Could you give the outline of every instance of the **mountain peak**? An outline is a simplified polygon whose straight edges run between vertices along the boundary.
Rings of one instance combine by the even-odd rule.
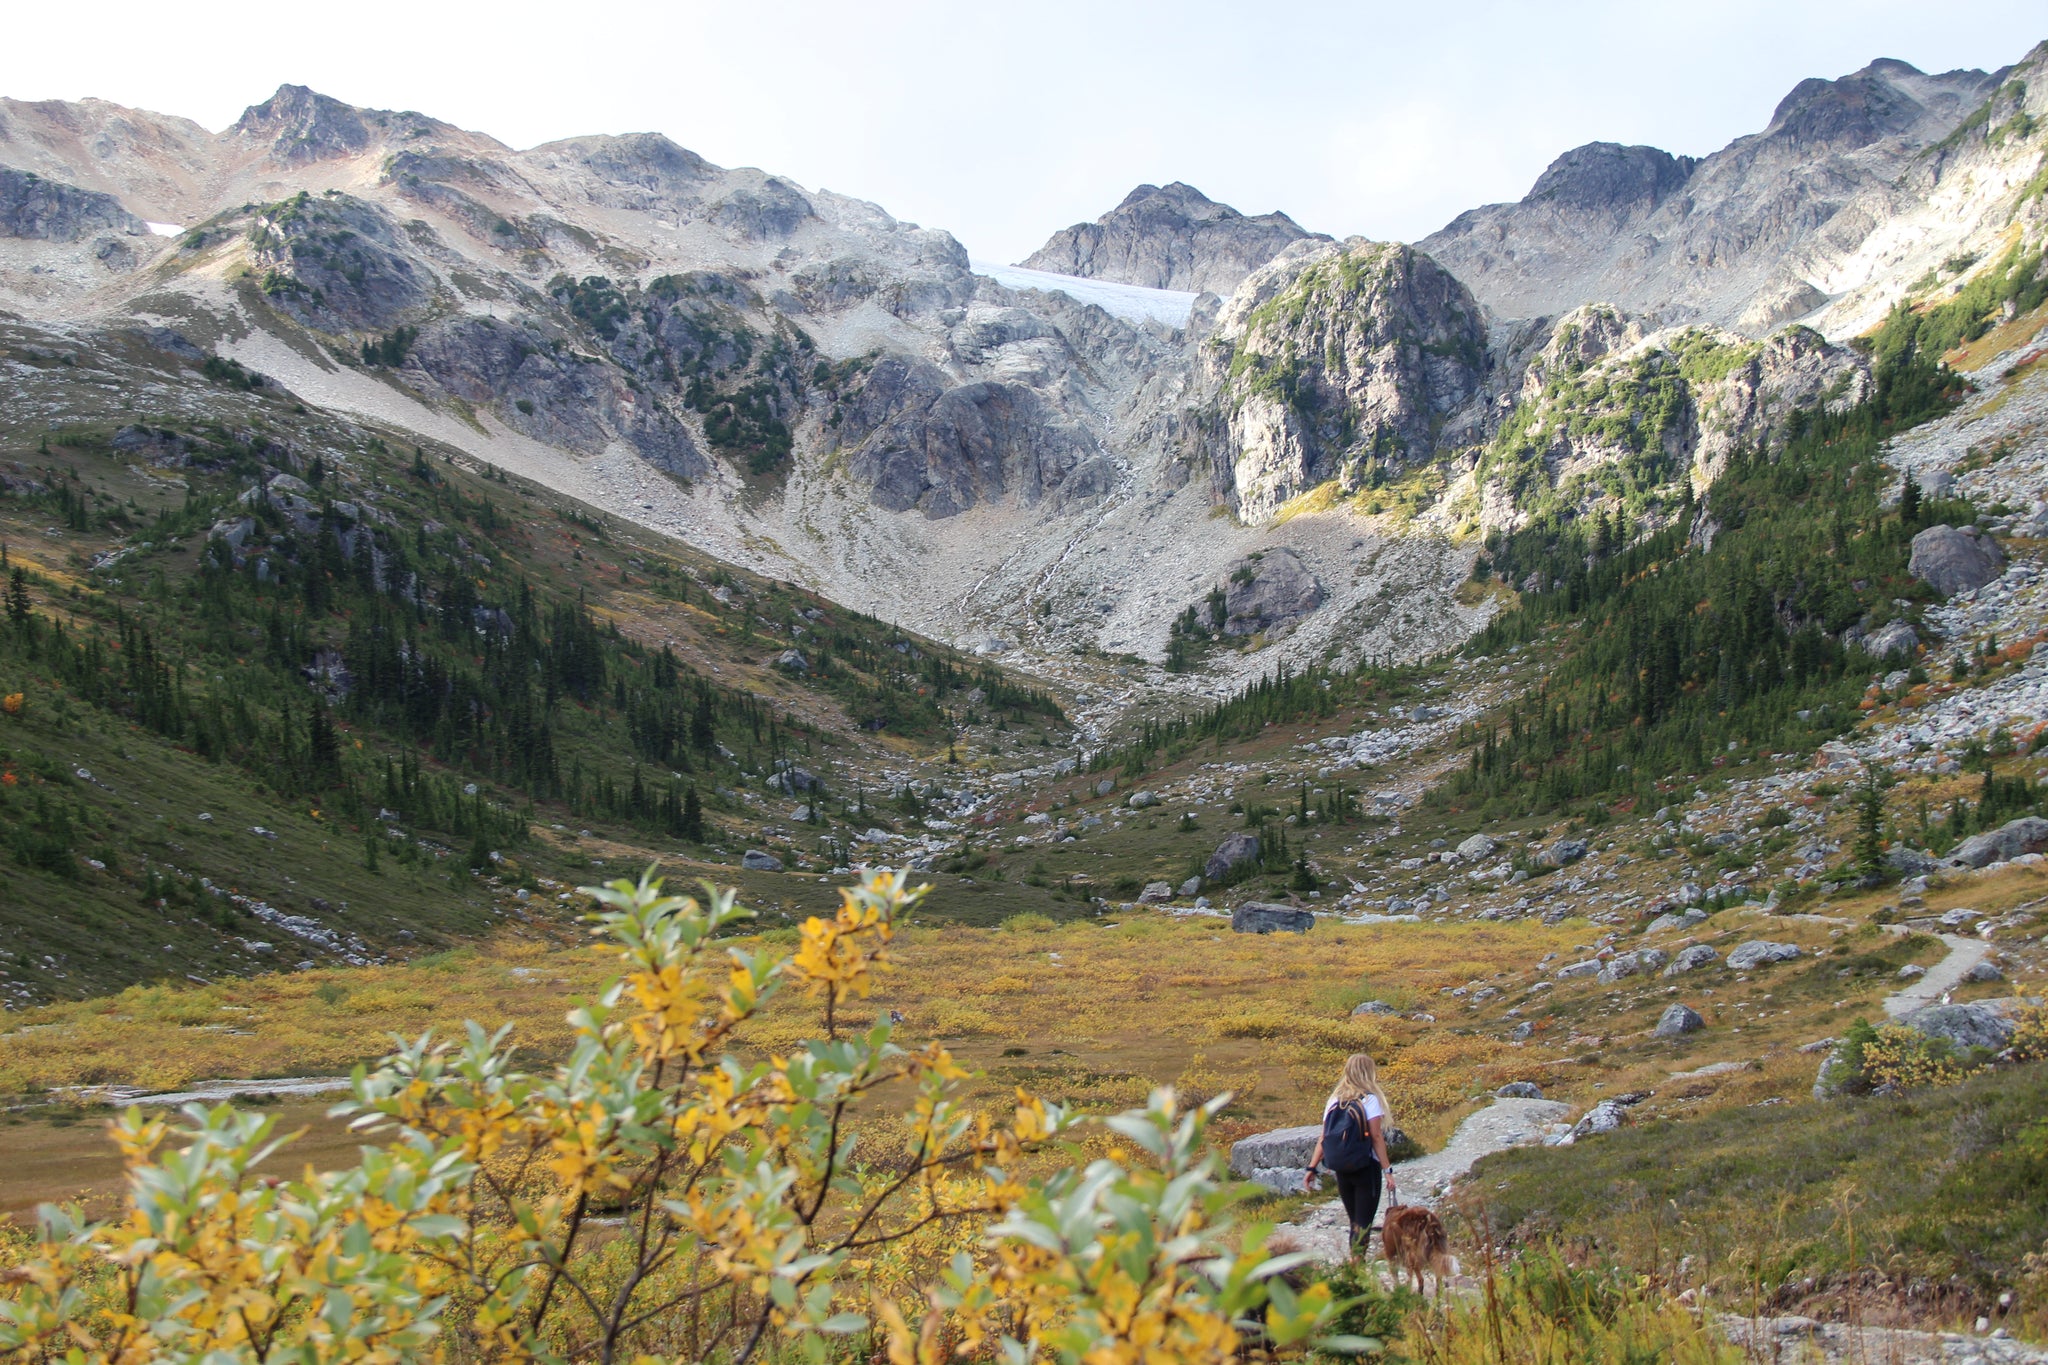
[[[368,147],[371,138],[360,109],[301,85],[283,84],[266,102],[248,107],[230,131],[250,141],[269,140],[272,157],[284,165],[296,165],[359,153]]]
[[[1044,246],[1020,264],[1028,268],[1163,289],[1229,294],[1243,278],[1295,242],[1312,236],[1281,212],[1250,217],[1183,182],[1175,181],[1163,186],[1140,184],[1113,209],[1092,223],[1076,224],[1053,235]]]
[[[1685,183],[1698,162],[1693,157],[1678,157],[1655,147],[1595,141],[1570,150],[1557,157],[1542,173],[1522,202],[1528,204],[1547,202],[1568,208],[1602,211],[1621,211],[1653,207]]]

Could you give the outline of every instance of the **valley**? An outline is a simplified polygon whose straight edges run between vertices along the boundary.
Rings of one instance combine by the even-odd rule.
[[[1599,142],[1563,155],[1519,204],[1480,207],[1415,245],[1337,238],[1151,184],[1012,267],[976,263],[947,233],[640,133],[515,149],[417,113],[359,109],[289,85],[223,132],[118,105],[0,103],[0,839],[0,1145],[0,1265],[31,1261],[33,1207],[76,1195],[100,1218],[121,1206],[107,1113],[191,1089],[308,1130],[285,1159],[346,1166],[353,1138],[324,1100],[261,1083],[342,1086],[407,1040],[505,1026],[523,1068],[594,1066],[610,1018],[630,882],[733,888],[751,914],[692,937],[672,1009],[752,1079],[670,1089],[742,1135],[768,1111],[721,1109],[829,1034],[900,1040],[909,1070],[871,1088],[892,1102],[939,1078],[985,1134],[1017,1105],[1016,1170],[1045,1181],[1127,1153],[1125,1128],[1041,1143],[1034,1102],[1090,1117],[1215,1100],[1203,1150],[1311,1120],[1345,1055],[1374,1054],[1415,1171],[1501,1094],[1565,1106],[1493,1142],[1467,1177],[1412,1190],[1450,1221],[1464,1305],[1495,1293],[1493,1257],[1557,1255],[1639,1285],[1614,1308],[1671,1359],[1777,1335],[1842,1359],[1822,1323],[1890,1330],[1895,1359],[2042,1360],[2048,1332],[2048,1011],[2048,364],[2048,46],[2006,69],[1926,74],[1895,60],[1793,90],[1761,132],[1703,159]],[[816,938],[881,868],[920,884],[849,977]],[[885,1180],[931,1137],[914,1112],[845,1133],[844,1178]],[[950,1223],[862,1272],[900,1303],[970,1239]],[[1329,1197],[1264,1180],[1247,1213],[1338,1245]],[[1365,1294],[1419,1352],[1466,1329],[1373,1280]],[[782,958],[783,994],[741,1007],[749,964]],[[1617,1359],[1599,1324],[1558,1317],[1583,1359]]]

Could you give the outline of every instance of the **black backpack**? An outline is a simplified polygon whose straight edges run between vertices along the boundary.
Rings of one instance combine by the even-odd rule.
[[[1333,1172],[1342,1175],[1356,1174],[1378,1165],[1362,1103],[1353,1101],[1336,1105],[1324,1116],[1321,1165]]]

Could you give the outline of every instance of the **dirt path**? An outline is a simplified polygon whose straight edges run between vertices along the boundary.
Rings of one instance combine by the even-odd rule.
[[[1987,941],[1940,933],[1939,938],[1949,949],[1948,956],[1902,990],[1884,998],[1883,1006],[1889,1018],[1899,1019],[1939,1001],[1942,995],[1958,986],[1975,966],[1987,959],[1993,948]]]
[[[1560,1101],[1496,1098],[1490,1106],[1465,1118],[1440,1151],[1395,1164],[1397,1195],[1403,1203],[1433,1203],[1482,1156],[1507,1148],[1542,1141],[1544,1125],[1560,1121],[1572,1107]],[[1280,1225],[1275,1234],[1290,1237],[1296,1247],[1323,1261],[1340,1261],[1347,1253],[1348,1224],[1341,1204],[1333,1199],[1308,1211],[1298,1222]]]

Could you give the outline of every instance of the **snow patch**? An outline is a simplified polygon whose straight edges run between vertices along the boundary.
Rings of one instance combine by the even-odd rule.
[[[1176,328],[1186,326],[1197,294],[1193,292],[1165,290],[1084,278],[1020,267],[977,261],[970,263],[973,271],[1011,289],[1064,293],[1077,302],[1096,305],[1112,315],[1129,322],[1157,321]]]
[[[145,220],[145,225],[151,234],[163,237],[174,237],[179,235],[185,230],[181,225],[168,223]]]

